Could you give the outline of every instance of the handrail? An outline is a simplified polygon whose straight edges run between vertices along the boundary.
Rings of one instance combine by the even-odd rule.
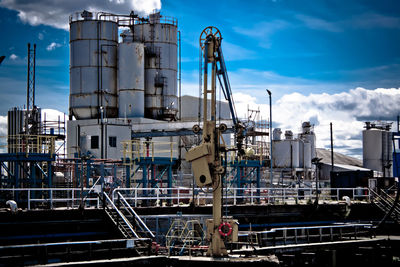
[[[146,188],[136,187],[134,188],[117,188],[113,190],[111,200],[116,203],[117,192],[120,192],[133,208],[139,205],[140,201],[149,200],[157,200],[147,204],[162,205],[162,201],[169,201],[174,204],[181,205],[185,205],[192,201],[200,205],[210,204],[213,195],[198,188],[193,189],[188,187],[154,188]],[[228,202],[234,205],[239,203],[258,204],[288,204],[293,203],[307,204],[311,200],[315,198],[315,188],[231,188],[226,194],[224,190],[224,197],[227,196]],[[73,207],[77,201],[82,199],[81,192],[85,197],[90,188],[71,188],[0,188],[0,198],[14,198],[18,196],[17,202],[27,204],[27,208],[30,209],[32,203],[40,202],[53,204],[58,203],[58,207]],[[320,198],[321,201],[326,200],[340,201],[339,197],[344,193],[348,193],[352,194],[351,200],[373,201],[373,197],[381,197],[371,190],[367,188],[327,188],[320,188],[323,198]],[[99,197],[87,197],[85,201],[91,201],[89,205],[99,207]],[[391,204],[386,200],[380,200],[385,205]],[[400,208],[396,205],[396,210]],[[34,194],[31,192],[39,192]],[[18,204],[21,207],[25,206]]]
[[[135,235],[136,238],[140,238],[139,237],[133,229],[131,224],[127,221],[125,217],[118,209],[108,196],[104,191],[103,194],[103,195],[108,202],[110,203],[113,208],[118,214],[126,224],[134,235]]]
[[[379,194],[373,190],[370,190],[376,198],[380,200],[380,202],[376,203],[382,210],[387,211],[391,209],[389,208],[393,205],[394,199],[384,191],[381,191],[382,195]],[[394,210],[397,212],[395,213],[400,213],[400,208],[397,204],[394,208]]]
[[[147,226],[137,214],[126,200],[120,193],[121,192],[117,192],[118,195],[123,202],[129,210],[142,225],[151,236],[153,238],[155,238],[155,236],[150,230]]]
[[[99,182],[101,178],[100,176],[89,190],[86,195],[83,201],[83,203],[84,203],[92,191],[95,187],[98,182],[98,180]]]
[[[354,223],[356,224],[337,224],[333,225],[315,226],[311,226],[291,227],[273,228],[271,229],[266,231],[256,232],[261,234],[266,233],[274,233],[278,231],[289,230],[293,230],[312,229],[320,229],[339,228],[343,228],[358,227],[371,228],[372,226],[372,224],[360,224]]]

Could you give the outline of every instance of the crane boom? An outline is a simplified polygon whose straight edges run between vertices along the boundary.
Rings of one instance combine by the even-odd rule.
[[[237,241],[237,232],[238,228],[236,220],[222,216],[222,177],[225,173],[225,169],[222,163],[222,153],[227,151],[221,134],[226,130],[226,126],[220,125],[216,126],[216,82],[217,77],[223,90],[225,98],[228,101],[234,125],[237,141],[241,144],[243,140],[243,128],[237,118],[228,77],[221,47],[222,36],[218,29],[214,27],[206,27],[200,36],[200,46],[202,50],[201,59],[204,64],[203,93],[203,124],[202,141],[200,145],[189,150],[186,155],[186,160],[192,163],[192,167],[196,183],[200,187],[211,186],[213,190],[213,219],[207,221],[207,237],[210,241],[210,245],[207,255],[218,257],[228,255],[224,241]],[[209,113],[207,105],[210,96],[210,111]],[[212,70],[209,78],[209,67]],[[197,125],[196,129],[200,129]]]

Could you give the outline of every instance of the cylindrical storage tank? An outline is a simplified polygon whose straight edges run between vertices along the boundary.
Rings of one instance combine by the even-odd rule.
[[[177,82],[177,23],[176,19],[161,16],[158,12],[149,16],[149,21],[139,23],[134,25],[134,41],[145,43],[145,117],[156,119],[163,119],[167,120],[174,119],[178,111]]]
[[[8,129],[7,133],[8,137],[7,139],[8,145],[8,153],[13,153],[20,152],[19,148],[23,147],[17,144],[18,140],[16,137],[16,135],[24,134],[24,130],[25,118],[26,111],[13,107],[15,108],[8,110],[7,123]]]
[[[377,171],[382,172],[384,171],[384,165],[390,166],[391,161],[392,148],[391,137],[391,132],[375,128],[371,128],[363,131],[363,167]],[[391,173],[390,172],[385,174],[388,175]],[[386,168],[386,173],[388,170]]]
[[[144,45],[140,43],[124,40],[124,42],[120,43],[118,49],[118,83],[119,117],[121,118],[144,117],[144,105],[145,101],[144,84]]]
[[[382,171],[382,131],[378,129],[369,129],[367,130],[363,130],[363,167],[377,171]]]
[[[102,106],[105,111],[104,116],[110,118],[117,117],[118,113],[117,98],[117,57],[118,31],[117,18],[111,15],[96,14],[84,11],[83,13],[72,15],[70,18],[70,114],[74,115],[76,119],[87,119],[100,118],[100,107]]]
[[[293,138],[293,132],[290,130],[286,130],[285,133],[285,139],[288,140],[292,140]]]
[[[299,143],[299,167],[302,168],[306,168],[308,169],[312,167],[311,160],[311,144],[307,142],[301,141]]]
[[[275,128],[273,131],[273,140],[279,141],[280,139],[281,141],[281,136],[282,132],[280,128]]]
[[[315,158],[317,156],[316,153],[316,137],[314,133],[314,132],[310,131],[312,132],[310,132],[306,134],[302,134],[301,137],[302,140],[309,143],[311,148],[311,159]]]
[[[297,140],[282,140],[280,141],[273,141],[273,159],[274,167],[277,168],[298,168],[299,166],[299,141]]]

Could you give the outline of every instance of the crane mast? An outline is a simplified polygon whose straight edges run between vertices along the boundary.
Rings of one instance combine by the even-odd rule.
[[[204,68],[203,79],[203,126],[202,141],[200,145],[189,150],[186,156],[186,160],[192,163],[192,167],[196,183],[200,187],[212,187],[213,197],[213,219],[207,221],[207,237],[210,241],[210,245],[207,254],[208,256],[219,257],[228,255],[225,245],[225,241],[229,241],[233,242],[237,241],[237,232],[238,228],[236,220],[222,216],[222,178],[225,172],[222,159],[222,154],[227,150],[221,134],[228,128],[224,123],[217,127],[216,120],[216,93],[217,77],[224,92],[224,96],[228,101],[237,137],[243,135],[243,127],[241,127],[236,115],[231,94],[230,87],[222,54],[221,45],[222,38],[219,30],[214,27],[206,27],[200,36],[200,46],[202,50],[202,59]],[[209,112],[207,104],[210,99],[210,110]],[[243,138],[236,139],[241,143]],[[199,132],[199,125],[195,127]]]

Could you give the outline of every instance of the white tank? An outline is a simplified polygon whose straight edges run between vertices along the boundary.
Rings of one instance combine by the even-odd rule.
[[[117,100],[117,57],[118,27],[116,18],[110,15],[104,16],[100,13],[98,14],[85,11],[81,13],[70,16],[70,112],[77,119],[88,119],[100,117],[100,107],[103,106],[105,111],[105,116],[110,118],[117,117],[118,113]]]
[[[285,133],[285,139],[288,140],[292,140],[293,138],[293,132],[290,130],[286,130]]]
[[[371,128],[363,131],[363,167],[377,171],[384,172],[384,165],[387,165],[391,163],[392,148],[391,139],[391,132],[375,128]]]
[[[274,142],[273,140],[273,159],[274,167],[277,168],[299,168],[299,140],[283,140],[279,141],[275,140]]]
[[[281,136],[282,132],[280,128],[275,128],[273,131],[273,140],[277,141],[281,140]]]
[[[299,143],[299,167],[302,168],[306,168],[310,169],[312,167],[311,160],[311,144],[307,142],[301,141]]]
[[[145,43],[145,116],[149,118],[158,119],[174,119],[178,110],[177,87],[177,23],[176,19],[165,17],[161,17],[160,13],[150,14],[148,22],[143,22],[134,25],[134,41]]]
[[[145,100],[144,91],[144,45],[136,42],[132,42],[132,35],[127,31],[120,35],[123,37],[123,42],[119,44],[118,51],[118,83],[119,117],[121,118],[144,117],[144,98]]]
[[[316,137],[314,133],[314,132],[310,131],[312,132],[310,132],[306,134],[301,134],[300,138],[304,141],[310,144],[311,150],[311,159],[315,158],[316,156]]]

